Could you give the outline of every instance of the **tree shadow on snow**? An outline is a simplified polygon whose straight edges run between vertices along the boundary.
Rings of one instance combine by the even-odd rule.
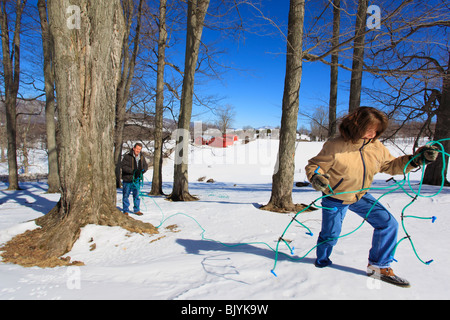
[[[274,260],[276,257],[276,253],[271,249],[259,247],[253,244],[231,243],[223,243],[207,240],[176,239],[176,242],[185,248],[186,253],[191,254],[200,255],[201,251],[205,251],[238,252],[256,255]],[[298,256],[289,256],[280,252],[278,255],[278,261],[289,261],[293,263],[297,263],[314,265],[315,258],[302,258]],[[362,270],[342,265],[333,264],[327,268],[336,269],[345,272],[366,276],[366,272]]]
[[[40,193],[44,193],[45,189],[40,184],[31,183],[27,184],[21,184],[21,190],[7,191],[9,190],[0,190],[0,209],[3,204],[10,203],[15,203],[21,206],[28,207],[35,211],[39,212],[45,215],[52,209],[55,207],[58,201],[54,201],[50,200],[45,197],[40,195]],[[41,189],[41,191],[36,191],[36,189]]]

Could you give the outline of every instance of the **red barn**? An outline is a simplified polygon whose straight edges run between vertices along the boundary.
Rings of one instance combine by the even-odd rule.
[[[221,148],[225,148],[229,146],[231,146],[236,142],[238,141],[238,137],[235,135],[223,135],[223,137],[214,137],[209,141],[208,145],[214,147]]]

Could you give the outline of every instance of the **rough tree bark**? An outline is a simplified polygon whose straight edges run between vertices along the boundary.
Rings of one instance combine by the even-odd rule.
[[[271,198],[268,204],[260,209],[272,211],[287,212],[291,212],[300,211],[300,206],[294,204],[292,198],[292,190],[294,181],[296,132],[299,107],[299,95],[302,73],[302,60],[303,30],[305,7],[305,0],[291,0],[290,5],[288,27],[286,71],[284,91],[282,106],[282,116],[280,134],[280,141],[277,164],[273,177],[273,181]]]
[[[46,104],[45,109],[48,159],[48,193],[56,193],[60,192],[60,188],[58,168],[57,157],[56,128],[55,117],[55,110],[54,77],[52,63],[52,54],[51,50],[52,46],[52,40],[49,28],[47,16],[47,8],[45,0],[38,0],[38,7],[41,27],[44,61],[44,78],[45,84]]]
[[[187,31],[186,40],[185,63],[180,112],[176,141],[176,159],[174,167],[174,183],[172,193],[168,199],[174,201],[194,201],[198,199],[190,194],[188,186],[188,161],[189,133],[193,102],[194,80],[198,58],[200,42],[202,35],[205,17],[210,1],[208,0],[188,0],[188,7]]]
[[[331,54],[331,62],[330,85],[329,112],[329,124],[328,137],[333,137],[336,133],[337,126],[336,119],[337,106],[338,88],[339,53],[340,52],[336,51]],[[331,42],[331,47],[336,47],[339,45],[340,25],[340,0],[333,0],[333,36]]]
[[[449,54],[449,58],[447,66],[443,76],[443,85],[440,100],[439,108],[437,112],[437,119],[434,140],[438,141],[438,140],[450,138],[450,125],[449,127],[450,119],[450,51]],[[446,186],[450,186],[450,182],[446,179],[448,170],[449,157],[445,156],[444,160],[440,157],[433,163],[428,165],[425,172],[423,183],[431,185],[442,185],[442,183]],[[442,144],[446,153],[450,153],[450,140],[442,141]],[[444,165],[445,160],[444,181],[442,181],[442,174]]]
[[[17,237],[10,241],[6,247],[11,249],[2,254],[6,261],[21,263],[21,258],[27,258],[30,265],[53,266],[61,263],[60,257],[69,251],[78,238],[81,228],[88,224],[112,226],[120,226],[133,232],[158,233],[157,229],[150,225],[133,219],[121,213],[116,207],[116,194],[113,151],[113,139],[115,116],[116,91],[121,67],[120,60],[124,28],[124,21],[119,0],[80,0],[76,2],[80,10],[80,21],[79,28],[68,28],[66,11],[74,0],[49,0],[48,5],[50,28],[54,41],[55,82],[58,101],[58,115],[61,143],[58,154],[61,189],[61,198],[56,207],[43,217],[36,220],[40,228]],[[14,261],[14,244],[21,245],[22,252]]]
[[[152,187],[149,195],[163,195],[162,185],[163,139],[163,125],[164,103],[164,95],[165,81],[164,76],[165,72],[165,53],[168,34],[166,27],[166,0],[160,0],[159,15],[159,34],[158,45],[157,82],[155,112],[155,123],[154,146],[153,176],[152,181]]]
[[[363,70],[364,50],[365,32],[366,24],[366,20],[368,5],[368,0],[359,0],[358,9],[356,18],[355,29],[355,34],[352,69],[350,88],[349,107],[349,112],[351,112],[359,107],[361,102],[361,94],[362,84]]]

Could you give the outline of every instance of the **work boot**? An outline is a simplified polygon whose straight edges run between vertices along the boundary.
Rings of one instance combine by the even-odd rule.
[[[402,287],[410,287],[410,283],[406,280],[394,274],[393,269],[389,267],[385,268],[380,268],[369,264],[367,268],[367,275],[385,282],[389,283]]]

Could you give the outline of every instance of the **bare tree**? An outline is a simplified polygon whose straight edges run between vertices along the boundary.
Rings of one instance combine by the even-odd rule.
[[[292,191],[294,180],[295,163],[294,165],[297,122],[299,107],[299,94],[302,72],[303,27],[305,10],[305,0],[290,0],[288,27],[286,69],[285,83],[282,107],[282,116],[280,134],[280,141],[277,164],[273,178],[272,192],[270,202],[261,209],[273,211],[290,212],[300,211],[298,206],[294,205],[292,198]]]
[[[56,134],[55,111],[55,98],[54,77],[52,61],[52,54],[51,50],[52,46],[52,40],[49,28],[47,16],[47,8],[45,0],[38,0],[38,6],[41,29],[44,61],[43,62],[46,102],[45,112],[46,118],[47,145],[48,159],[48,193],[56,193],[60,191],[59,175],[58,171]]]
[[[167,0],[160,0],[158,26],[159,33],[158,44],[157,69],[156,101],[155,106],[155,123],[154,146],[153,176],[152,181],[152,187],[150,193],[152,195],[163,195],[162,184],[162,174],[163,152],[163,133],[164,99],[165,78],[164,80],[166,62],[165,59],[165,54],[168,34],[166,22]]]
[[[230,129],[235,118],[236,112],[235,114],[234,107],[228,104],[223,107],[219,108],[215,111],[217,119],[216,121],[216,125],[222,133],[222,134],[226,134],[227,129]]]
[[[7,158],[5,152],[7,149],[7,140],[6,125],[5,118],[6,120],[5,114],[6,112],[2,109],[6,108],[2,102],[0,105],[0,163],[6,162]]]
[[[338,90],[339,56],[339,52],[333,52],[331,55],[330,89],[329,106],[329,124],[328,137],[331,137],[335,135],[337,126],[336,120],[337,106]],[[331,42],[331,47],[337,47],[339,44],[340,29],[341,9],[340,0],[333,0],[333,36]]]
[[[9,1],[4,0],[0,2],[1,8],[0,20],[1,34],[3,67],[5,91],[6,121],[6,129],[8,145],[8,157],[9,185],[8,190],[19,190],[18,179],[17,154],[16,138],[17,132],[16,111],[17,95],[19,90],[20,76],[20,46],[21,22],[22,16],[27,0],[16,0],[14,13],[15,17],[14,27],[9,24],[10,15],[8,5]],[[10,34],[10,30],[12,30],[13,38],[11,43]]]
[[[449,124],[450,122],[450,50],[448,53],[449,59],[445,70],[442,70],[443,77],[442,88],[437,115],[436,128],[434,136],[434,140],[448,139],[450,136],[450,128]],[[450,186],[450,184],[447,178],[449,158],[448,156],[444,156],[443,161],[439,160],[427,166],[425,173],[424,180],[424,184]],[[445,151],[448,155],[450,152],[450,140],[441,141]]]
[[[360,106],[361,100],[361,94],[363,71],[365,39],[366,23],[367,18],[368,0],[359,0],[355,26],[355,37],[353,49],[353,59],[351,79],[350,87],[349,106],[349,112],[351,112]]]
[[[120,75],[120,61],[124,30],[124,18],[119,0],[78,0],[79,22],[69,29],[66,14],[70,4],[65,0],[48,0],[48,6],[50,29],[54,42],[55,83],[58,100],[58,119],[60,130],[59,168],[61,185],[61,198],[57,205],[45,216],[35,221],[41,228],[16,237],[9,242],[3,255],[5,261],[21,263],[26,259],[30,265],[51,266],[69,263],[58,258],[69,251],[79,236],[81,227],[90,224],[113,226],[120,226],[130,231],[156,233],[158,232],[153,226],[133,219],[121,213],[116,207],[116,193],[114,173],[113,140],[116,100],[116,91]],[[13,254],[18,245],[25,252],[18,256]]]
[[[116,187],[120,187],[121,185],[120,166],[122,154],[123,134],[125,122],[126,106],[127,105],[131,86],[134,75],[136,65],[136,61],[139,50],[139,45],[142,21],[143,0],[139,0],[136,21],[136,28],[132,42],[133,46],[131,54],[130,51],[130,37],[134,16],[134,0],[122,0],[123,11],[126,21],[125,33],[123,39],[123,44],[121,61],[122,65],[120,81],[117,89],[116,112],[116,121],[114,137],[114,153],[115,165]]]
[[[327,112],[327,108],[323,106],[319,106],[319,107],[314,108],[314,112],[311,118],[311,135],[315,136],[320,141],[324,141],[329,135],[328,129],[329,127],[328,121],[329,117]]]
[[[333,109],[335,96],[335,81],[337,74],[337,67],[352,72],[351,79],[349,101],[349,110],[352,110],[360,105],[361,101],[362,80],[364,72],[371,72],[364,63],[366,48],[371,45],[382,46],[378,40],[384,34],[388,35],[394,30],[390,29],[382,30],[367,28],[367,21],[368,0],[357,0],[358,6],[356,14],[351,14],[354,9],[354,1],[346,1],[326,0],[327,4],[321,15],[323,23],[317,23],[318,18],[314,18],[314,29],[309,31],[305,36],[306,47],[303,54],[303,60],[310,62],[320,61],[331,66],[332,70],[331,76],[330,105]],[[399,30],[411,26],[403,18],[413,0],[405,1],[393,1],[377,3],[381,7],[386,8],[379,22],[383,26],[387,23],[396,23]],[[333,18],[325,16],[326,7],[333,6]],[[330,126],[335,126],[335,112],[331,109],[330,116]],[[330,127],[330,135],[334,132],[336,128]],[[352,20],[356,16],[355,22],[344,23],[348,20]],[[346,53],[353,51],[351,57]],[[331,55],[331,61],[326,60]],[[332,25],[327,21],[333,21]],[[339,16],[341,21],[339,24]]]
[[[187,26],[186,41],[184,74],[180,110],[176,140],[176,159],[174,167],[174,181],[172,193],[168,198],[173,201],[188,201],[197,200],[197,198],[189,194],[188,179],[188,159],[189,133],[192,110],[194,91],[194,81],[197,65],[199,50],[204,24],[205,17],[209,6],[210,0],[188,0],[187,17]]]
[[[384,21],[382,28],[383,32],[377,34],[367,47],[367,55],[364,69],[383,81],[383,88],[376,90],[365,90],[373,99],[383,105],[390,116],[402,125],[391,135],[395,135],[402,126],[416,119],[423,119],[423,124],[417,132],[414,147],[418,147],[418,139],[431,129],[432,119],[437,118],[434,136],[435,140],[446,139],[450,134],[448,125],[449,107],[449,84],[448,80],[449,58],[449,51],[448,28],[450,24],[448,17],[448,3],[441,1],[425,2],[418,4],[406,0],[403,9],[390,19]],[[449,158],[445,157],[444,161],[438,161],[428,166],[424,178],[424,183],[440,185],[449,183],[446,179],[442,180],[442,172],[446,177],[446,164]],[[446,152],[450,152],[450,144],[447,140],[442,142]]]

